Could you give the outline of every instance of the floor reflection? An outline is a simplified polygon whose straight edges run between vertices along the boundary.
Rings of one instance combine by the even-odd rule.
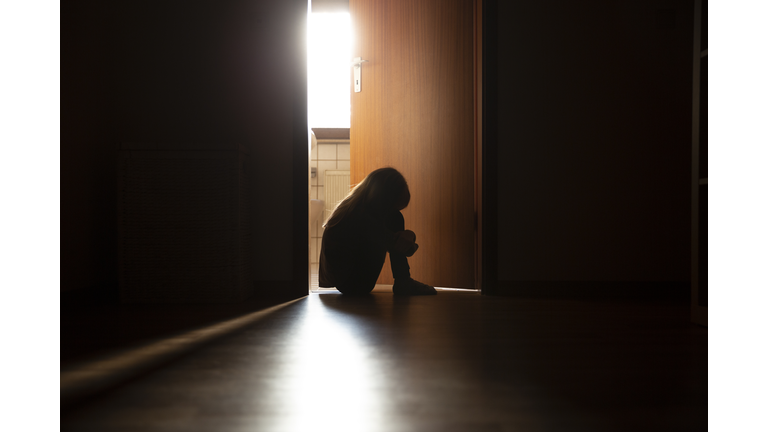
[[[707,390],[707,329],[690,326],[688,305],[668,305],[494,298],[471,293],[442,292],[434,297],[397,297],[382,292],[363,297],[348,297],[338,294],[314,294],[286,306],[249,327],[110,392],[76,411],[62,416],[62,431],[217,431],[357,431],[361,432],[568,431],[706,430]]]
[[[282,369],[283,385],[283,403],[287,406],[300,407],[301,415],[283,418],[278,429],[299,431],[306,430],[326,430],[347,431],[374,432],[381,423],[381,409],[385,401],[382,391],[383,385],[375,346],[361,337],[359,329],[345,314],[326,307],[320,297],[341,297],[335,294],[309,295],[305,306],[306,310],[303,318],[291,338],[286,366]]]

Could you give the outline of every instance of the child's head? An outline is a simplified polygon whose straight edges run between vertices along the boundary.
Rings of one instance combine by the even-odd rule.
[[[325,226],[330,227],[335,225],[354,210],[358,208],[364,208],[373,213],[383,214],[404,209],[410,202],[410,192],[405,178],[395,168],[381,168],[372,172],[362,180],[336,208]]]
[[[378,212],[390,212],[394,210],[402,210],[409,204],[410,198],[410,194],[406,180],[395,168],[381,168],[370,173],[356,188],[364,189],[361,191],[365,196],[365,204],[371,210]]]

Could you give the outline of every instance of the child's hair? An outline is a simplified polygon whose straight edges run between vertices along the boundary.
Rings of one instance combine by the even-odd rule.
[[[357,210],[367,206],[372,208],[385,210],[392,209],[403,199],[403,195],[407,188],[407,183],[404,177],[395,168],[388,167],[375,170],[367,175],[360,183],[355,186],[345,198],[341,201],[327,221],[323,226],[329,229]],[[400,204],[407,205],[409,197]]]

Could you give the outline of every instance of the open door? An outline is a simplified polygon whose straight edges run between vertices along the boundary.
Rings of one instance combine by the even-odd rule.
[[[420,249],[409,261],[413,277],[436,287],[475,288],[474,140],[473,21],[473,0],[428,0],[416,2],[408,0],[349,0],[354,38],[353,56],[366,60],[360,67],[360,91],[356,93],[354,79],[351,95],[350,155],[352,184],[358,184],[369,172],[381,167],[390,166],[400,170],[409,182],[412,198],[410,205],[403,211],[407,228],[415,231]],[[393,284],[388,260],[377,283]]]

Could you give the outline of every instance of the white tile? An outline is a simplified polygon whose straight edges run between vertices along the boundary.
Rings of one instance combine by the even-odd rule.
[[[317,146],[318,152],[318,160],[337,160],[337,144],[320,144]]]
[[[310,160],[317,160],[317,156],[318,148],[316,145],[315,148],[311,150],[310,156]]]
[[[317,186],[312,186],[311,189],[310,195],[310,199],[318,199],[317,196]]]
[[[310,267],[311,267],[311,277],[313,288],[317,289],[318,281],[319,265],[316,263],[312,263]]]
[[[308,240],[310,241],[309,245],[310,249],[309,252],[310,252],[309,256],[310,260],[310,264],[314,262],[313,259],[314,243],[315,239],[311,238]]]
[[[348,160],[340,160],[338,161],[337,162],[337,169],[340,170],[350,170],[350,161]]]
[[[340,160],[350,160],[350,145],[348,144],[339,144],[338,146],[337,155],[337,159]]]
[[[315,188],[317,189],[316,196],[315,200],[316,199],[324,201],[325,199],[325,193],[324,186],[319,186]]]
[[[311,263],[317,263],[318,261],[317,257],[318,257],[317,243],[317,239],[312,239],[311,242]]]
[[[335,170],[337,162],[335,160],[331,161],[318,161],[317,176],[317,186],[324,186],[325,170]]]

